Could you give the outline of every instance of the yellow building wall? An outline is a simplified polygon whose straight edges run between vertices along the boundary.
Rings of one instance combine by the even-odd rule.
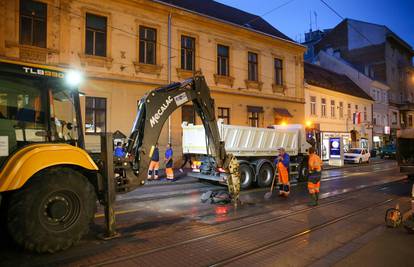
[[[368,139],[370,147],[372,148],[372,106],[374,101],[345,94],[317,86],[307,85],[305,88],[305,98],[306,102],[304,110],[306,120],[320,125],[320,131],[325,132],[333,132],[348,133],[352,130],[356,130],[360,133],[365,133],[360,136]],[[358,105],[358,111],[361,112],[361,117],[362,123],[359,125],[353,125],[352,113],[356,112],[355,105]],[[311,115],[311,104],[310,97],[315,95],[316,99],[316,115]],[[321,117],[321,99],[326,98],[326,117]],[[335,117],[331,117],[331,100],[334,100],[336,108],[335,113]],[[339,102],[343,102],[344,107],[343,112],[343,118],[340,118],[339,113]],[[367,120],[364,122],[364,107],[367,107]],[[351,113],[348,118],[348,104],[351,104]]]
[[[136,112],[137,101],[148,91],[168,83],[168,18],[170,14],[172,23],[171,32],[171,81],[180,81],[193,74],[180,70],[180,39],[182,34],[196,38],[196,71],[204,75],[212,91],[216,107],[230,107],[231,124],[248,125],[247,105],[263,107],[264,111],[260,125],[265,127],[274,123],[274,108],[286,108],[294,117],[289,119],[287,123],[303,123],[305,119],[304,106],[303,69],[303,55],[305,48],[297,44],[268,36],[181,10],[145,0],[118,0],[114,1],[104,0],[98,2],[91,0],[38,0],[48,4],[47,48],[24,46],[19,44],[19,0],[0,0],[0,11],[3,15],[0,19],[0,57],[80,69],[86,77],[80,89],[86,96],[103,97],[107,98],[107,129],[112,132],[119,130],[125,134],[129,135]],[[107,17],[108,26],[107,37],[107,57],[101,57],[85,55],[85,20],[86,12]],[[157,57],[155,66],[138,64],[138,30],[140,25],[155,28],[157,32]],[[215,79],[217,60],[217,44],[230,46],[230,75],[234,80],[232,85],[227,85]],[[247,51],[256,52],[259,56],[259,75],[260,89],[247,88]],[[177,157],[181,152],[181,110],[177,110],[171,117],[171,135]],[[274,65],[273,61],[276,57],[283,60],[284,88],[274,88]],[[95,150],[99,148],[99,136],[86,134],[87,149]],[[160,138],[160,146],[163,148],[168,139],[168,127],[165,126]],[[83,116],[85,120],[85,97],[81,97]]]

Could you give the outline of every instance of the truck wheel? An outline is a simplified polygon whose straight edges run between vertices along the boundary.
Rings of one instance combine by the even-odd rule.
[[[241,164],[239,167],[240,177],[241,175],[241,181],[240,185],[241,189],[247,189],[252,185],[253,179],[253,170],[249,165],[245,164]]]
[[[305,164],[301,163],[299,166],[298,175],[298,180],[299,182],[303,182],[307,181],[309,171],[308,170],[308,166]]]
[[[96,197],[94,189],[86,177],[75,171],[69,168],[55,168],[43,171],[33,176],[25,186],[11,196],[8,212],[7,224],[9,233],[15,242],[28,250],[40,253],[48,252],[53,253],[68,248],[80,240],[82,236],[88,232],[90,224],[93,220],[96,209]]]
[[[274,171],[272,166],[268,164],[263,164],[260,168],[259,172],[257,176],[257,185],[260,187],[269,187],[272,182]]]

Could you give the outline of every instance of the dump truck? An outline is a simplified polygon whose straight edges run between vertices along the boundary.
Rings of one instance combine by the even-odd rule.
[[[402,129],[397,131],[397,159],[401,174],[402,173],[407,174],[409,178],[414,179],[414,129]]]
[[[283,147],[290,156],[291,160],[290,169],[290,178],[296,177],[300,180],[305,180],[307,176],[307,164],[308,160],[307,151],[311,147],[314,140],[314,136],[310,130],[298,124],[282,125],[273,125],[266,128],[260,128],[244,126],[230,125],[224,124],[222,120],[218,120],[218,127],[221,139],[225,144],[226,150],[236,156],[239,163],[239,169],[241,177],[241,188],[246,189],[255,184],[261,187],[266,187],[271,184],[275,170],[275,166],[274,161],[278,154],[278,149]],[[198,178],[225,183],[225,176],[218,172],[214,166],[215,162],[209,155],[212,155],[208,149],[208,140],[205,138],[203,125],[196,125],[184,123],[182,124],[183,134],[182,148],[184,154],[190,154],[200,161],[201,165],[188,175]]]
[[[126,147],[126,154],[114,170],[108,170],[109,163],[90,154],[85,149],[82,118],[80,106],[80,94],[78,90],[80,79],[76,72],[62,68],[0,59],[0,232],[8,234],[15,243],[29,250],[39,252],[54,252],[68,248],[80,240],[83,235],[88,232],[90,224],[93,220],[97,204],[108,205],[107,191],[115,186],[105,186],[109,178],[109,184],[116,184],[116,191],[127,193],[145,184],[151,156],[165,122],[175,109],[191,101],[203,122],[205,133],[209,142],[209,149],[214,152],[217,168],[222,168],[227,175],[228,188],[235,202],[238,198],[239,186],[238,163],[234,156],[226,152],[224,143],[220,139],[209,89],[203,76],[197,76],[182,82],[178,82],[150,91],[139,101],[137,113]],[[105,147],[111,154],[112,148]]]

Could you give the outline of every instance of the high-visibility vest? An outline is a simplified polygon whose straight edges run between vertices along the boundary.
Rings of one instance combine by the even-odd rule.
[[[308,167],[309,167],[309,171],[316,171],[320,172],[322,169],[323,162],[317,154],[314,153],[309,156]]]

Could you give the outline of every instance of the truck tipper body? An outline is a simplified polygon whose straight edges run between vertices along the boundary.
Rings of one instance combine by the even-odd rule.
[[[284,148],[291,158],[290,171],[290,176],[302,179],[306,177],[307,169],[307,150],[311,146],[307,141],[306,132],[303,126],[298,124],[282,125],[275,125],[265,128],[231,125],[223,124],[220,119],[218,125],[221,140],[224,141],[226,150],[234,155],[238,160],[240,165],[241,183],[241,188],[247,188],[255,183],[261,187],[266,187],[271,183],[275,169],[274,161],[278,154],[280,148]],[[183,154],[192,154],[195,158],[200,159],[202,164],[197,172],[190,173],[189,175],[202,179],[225,182],[219,171],[214,168],[214,162],[210,161],[209,152],[206,148],[207,142],[202,125],[195,125],[183,123]]]

